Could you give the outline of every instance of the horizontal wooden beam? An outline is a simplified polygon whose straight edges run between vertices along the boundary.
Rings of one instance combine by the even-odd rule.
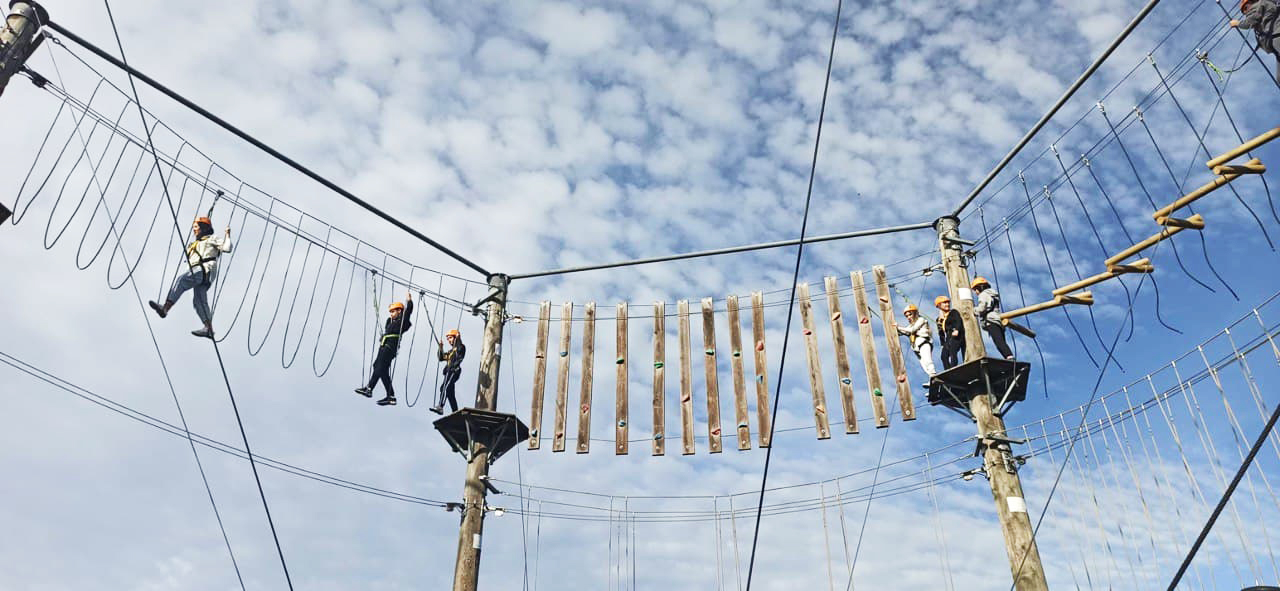
[[[1206,165],[1211,169],[1223,164],[1264,144],[1280,136],[1280,127],[1276,127],[1256,137],[1249,140],[1238,147],[1223,154],[1207,162]]]
[[[1009,328],[1034,340],[1037,336],[1037,333],[1028,327],[1022,325],[1011,321],[1006,321],[1002,323]]]
[[[1126,259],[1157,243],[1175,235],[1185,229],[1181,227],[1166,227],[1156,234],[1148,238],[1143,240],[1119,253],[1105,260],[1105,265],[1111,267],[1120,264]],[[1190,221],[1203,224],[1204,220],[1200,214],[1196,214],[1189,218]]]
[[[1175,227],[1187,229],[1194,229],[1199,230],[1203,229],[1205,224],[1201,221],[1189,219],[1166,217],[1162,217],[1156,220],[1158,224],[1167,227]]]
[[[1007,326],[1011,324],[1010,319],[1045,310],[1069,304],[1088,305],[1093,305],[1093,297],[1091,292],[1086,291],[1070,295],[1060,295],[1056,296],[1051,300],[1011,311],[1001,313],[1002,323]]]
[[[1264,174],[1267,170],[1266,166],[1257,159],[1254,159],[1244,164],[1225,164],[1213,168],[1212,171],[1215,175],[1232,174]]]
[[[1149,273],[1155,271],[1149,259],[1144,258],[1127,265],[1114,265],[1108,266],[1108,271],[1081,280],[1053,290],[1052,294],[1056,296],[1063,295],[1094,285],[1126,273]]]
[[[1167,206],[1158,210],[1152,214],[1152,219],[1158,221],[1162,218],[1170,217],[1173,212],[1185,206],[1190,204],[1206,195],[1238,178],[1243,175],[1237,173],[1220,175],[1208,183],[1188,193]],[[1256,159],[1249,164],[1259,163]]]

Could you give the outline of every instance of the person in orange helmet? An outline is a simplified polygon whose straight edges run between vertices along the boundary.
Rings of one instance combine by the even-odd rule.
[[[997,291],[991,287],[988,281],[982,277],[976,277],[971,284],[971,289],[975,292],[977,299],[975,310],[975,314],[981,326],[988,334],[991,340],[1003,358],[1009,360],[1013,360],[1014,356],[1006,340],[1005,329],[1001,317],[1000,297]]]
[[[1242,20],[1230,20],[1230,25],[1240,29],[1253,30],[1259,50],[1275,55],[1277,59],[1277,80],[1280,80],[1280,48],[1277,39],[1280,34],[1280,10],[1277,6],[1276,0],[1241,0]]]
[[[448,330],[445,337],[451,347],[449,351],[445,351],[443,342],[438,341],[438,360],[446,363],[442,371],[444,379],[439,391],[436,403],[430,410],[438,414],[443,414],[443,404],[447,400],[452,412],[456,412],[458,408],[455,393],[455,386],[461,374],[461,365],[466,353],[466,348],[457,329]]]
[[[919,359],[922,368],[931,378],[936,372],[932,358],[932,335],[929,321],[921,316],[918,309],[915,305],[908,305],[903,312],[907,325],[896,325],[897,333],[909,337],[910,347]]]
[[[411,317],[414,303],[411,292],[406,296],[406,303],[394,302],[389,307],[389,316],[386,322],[380,345],[373,366],[372,375],[367,385],[354,391],[364,397],[371,397],[373,389],[378,381],[382,382],[386,396],[376,402],[381,406],[395,405],[397,401],[390,376],[391,365],[398,351],[402,335],[411,327]]]
[[[202,328],[191,332],[196,337],[213,338],[212,315],[208,302],[208,293],[217,274],[218,260],[221,254],[231,252],[232,248],[230,227],[225,229],[223,236],[216,236],[209,217],[201,217],[194,219],[192,226],[193,241],[186,248],[187,269],[176,278],[163,305],[151,300],[147,304],[162,318],[166,318],[171,308],[184,292],[193,289],[193,304],[197,314],[203,324]]]
[[[944,369],[949,369],[957,365],[962,358],[965,347],[965,339],[963,323],[958,312],[952,310],[950,297],[941,294],[935,300],[935,307],[940,311],[936,322],[942,343],[941,357]]]

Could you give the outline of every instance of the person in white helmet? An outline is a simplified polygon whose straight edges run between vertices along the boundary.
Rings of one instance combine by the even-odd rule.
[[[936,372],[932,357],[932,338],[930,322],[920,315],[918,309],[915,305],[908,305],[903,312],[907,322],[906,326],[896,325],[897,333],[909,337],[910,347],[919,360],[922,368],[931,378]]]

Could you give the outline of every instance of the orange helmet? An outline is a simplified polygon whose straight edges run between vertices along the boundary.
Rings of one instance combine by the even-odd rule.
[[[460,337],[460,333],[459,331],[455,329],[450,329],[452,330],[447,331],[445,336],[448,337],[452,336],[453,337]]]
[[[934,302],[936,307],[940,307],[941,304],[945,302],[948,303],[950,302],[950,298],[945,295],[940,295],[935,298]]]
[[[195,218],[194,223],[204,224],[208,225],[212,225],[209,217],[202,216]]]
[[[389,305],[389,311],[403,310],[405,306],[400,302],[395,302]]]
[[[971,289],[977,289],[979,285],[984,285],[990,287],[989,282],[984,277],[978,276],[980,277],[975,277],[971,283]]]
[[[1249,5],[1252,4],[1254,0],[1241,0],[1241,3],[1240,8],[1242,12],[1246,11]]]
[[[914,305],[907,305],[903,312],[904,315],[911,313],[918,313],[918,308]]]

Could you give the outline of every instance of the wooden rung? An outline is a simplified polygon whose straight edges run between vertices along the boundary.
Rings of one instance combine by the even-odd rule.
[[[1253,174],[1264,174],[1267,170],[1265,165],[1255,158],[1244,164],[1240,164],[1236,165],[1228,164],[1221,165],[1213,168],[1212,171],[1215,175],[1236,174],[1240,175]]]
[[[1154,266],[1147,257],[1128,264],[1124,264],[1112,265],[1108,267],[1108,271],[1118,274],[1147,273],[1153,273],[1155,270]]]
[[[628,353],[628,304],[624,302],[616,305],[616,326],[615,333],[616,375],[615,384],[616,400],[615,423],[615,455],[626,455],[629,451],[629,394],[628,390],[629,382],[628,368],[629,364]]]
[[[852,283],[866,374],[873,411],[877,428],[887,428],[889,424],[883,392],[881,388],[881,380],[876,351],[874,345],[874,337],[866,295],[863,273],[859,270],[851,273]]]
[[[539,320],[536,343],[533,387],[531,397],[531,404],[529,450],[535,450],[540,448],[540,440],[543,412],[545,388],[546,361],[546,353],[549,335],[551,301],[542,301],[539,308]]]
[[[722,447],[719,393],[718,384],[718,366],[714,322],[714,300],[708,296],[701,301],[702,322],[704,347],[704,371],[707,406],[707,416],[710,453],[722,453]]]
[[[851,371],[851,365],[848,357],[844,323],[840,307],[838,282],[836,277],[826,277],[824,280],[836,359],[840,393],[846,434],[855,434],[859,432],[857,420]]]
[[[1190,219],[1175,218],[1169,217],[1162,217],[1156,220],[1158,224],[1167,227],[1175,227],[1179,228],[1201,230],[1205,226],[1204,222]]]
[[[1037,334],[1031,329],[1018,323],[1006,320],[1002,324],[1011,329],[1032,339],[1037,338]]]
[[[1280,127],[1276,127],[1258,136],[1247,141],[1236,148],[1229,151],[1207,162],[1206,166],[1212,169],[1254,149],[1280,136]]]
[[[576,451],[580,454],[588,453],[590,444],[590,433],[593,399],[593,382],[596,306],[594,302],[588,302],[584,308],[584,327],[582,353],[583,357],[581,373],[581,385],[579,403],[579,416]]]
[[[884,332],[888,345],[889,355],[902,418],[905,421],[915,420],[916,416],[907,374],[906,364],[897,330],[896,319],[892,306],[892,300],[884,265],[875,265],[872,269],[876,287],[877,297],[879,301]]]
[[[734,395],[736,429],[739,450],[749,450],[751,446],[748,407],[746,395],[739,303],[737,295],[731,295],[727,297],[726,303],[729,326],[731,356],[730,363]]]
[[[759,447],[766,448],[771,445],[772,429],[772,418],[767,376],[768,372],[765,342],[764,300],[762,292],[752,292],[752,324],[756,397],[759,434]]]
[[[1149,273],[1155,270],[1149,260],[1145,258],[1128,265],[1115,265],[1109,266],[1107,271],[1081,280],[1053,290],[1052,295],[1064,295],[1102,282],[1126,273]]]
[[[818,439],[828,439],[830,435],[826,400],[812,309],[809,285],[801,282],[797,287],[797,298],[799,303],[808,365],[809,379],[811,386],[815,425]]]
[[[1192,203],[1219,188],[1244,175],[1237,173],[1219,175],[1209,182],[1186,194],[1167,206],[1158,210],[1152,214],[1152,219],[1158,221],[1162,218],[1170,217],[1173,212],[1183,207]]]
[[[689,304],[687,300],[679,300],[677,304],[679,349],[680,359],[680,402],[682,435],[682,453],[687,456],[695,453],[693,405],[692,401],[691,354]]]
[[[1093,305],[1093,298],[1091,292],[1086,291],[1070,295],[1059,295],[1051,300],[1011,311],[1001,312],[1002,323],[1007,326],[1011,324],[1010,319],[1041,311],[1069,304]]]
[[[561,318],[561,334],[560,345],[557,352],[559,359],[556,400],[556,412],[552,448],[552,452],[563,452],[565,448],[566,410],[570,368],[570,360],[569,349],[571,345],[571,334],[573,307],[572,302],[565,302],[562,307]]]
[[[1186,228],[1174,227],[1166,227],[1152,236],[1132,246],[1105,260],[1105,265],[1109,267],[1116,265],[1147,248],[1159,242],[1171,237],[1184,230]],[[1200,214],[1195,214],[1189,220],[1203,224],[1204,220]]]
[[[660,456],[665,454],[665,363],[666,359],[665,350],[666,335],[665,328],[665,302],[654,302],[653,358],[653,394],[652,455]]]

